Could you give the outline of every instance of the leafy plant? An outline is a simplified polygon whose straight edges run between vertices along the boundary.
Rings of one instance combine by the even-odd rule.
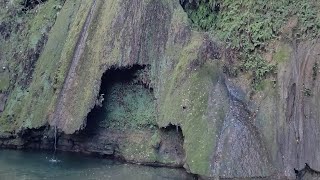
[[[316,80],[318,74],[319,66],[317,62],[316,62],[313,67],[313,71],[312,76],[313,76],[313,80]]]
[[[238,51],[242,60],[238,68],[245,70],[253,75],[253,85],[260,81],[273,72],[276,68],[276,62],[268,62],[261,56],[266,50],[268,42],[276,38],[281,34],[281,30],[287,23],[290,17],[297,16],[298,20],[298,26],[294,30],[294,36],[297,38],[313,38],[319,36],[320,28],[319,3],[314,0],[272,0],[268,1],[262,0],[225,0],[221,1],[207,0],[199,0],[198,6],[194,8],[186,9],[191,21],[198,30],[211,31],[224,41],[228,47]],[[218,12],[215,8],[217,4],[220,6]]]
[[[311,89],[308,88],[304,88],[303,92],[305,96],[311,96],[312,94],[311,93]]]
[[[216,20],[216,14],[211,7],[210,3],[203,0],[201,0],[197,8],[197,10],[192,10],[191,8],[188,12],[191,20],[197,29],[206,30],[206,31],[211,29],[214,25]]]

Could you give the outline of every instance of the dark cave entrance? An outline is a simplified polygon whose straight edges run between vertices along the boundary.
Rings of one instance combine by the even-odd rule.
[[[177,138],[173,141],[176,141],[181,147],[181,149],[183,149],[184,137],[182,129],[180,124],[175,125],[170,123],[168,126],[160,128],[160,132],[164,134],[169,135],[170,138],[174,137]]]
[[[103,75],[101,79],[101,84],[99,94],[97,98],[95,106],[87,116],[87,123],[83,133],[94,135],[98,129],[115,128],[120,128],[123,126],[129,126],[130,124],[139,123],[138,117],[145,115],[148,120],[153,115],[141,114],[145,107],[147,113],[149,111],[153,113],[148,107],[152,107],[154,98],[152,87],[150,85],[150,67],[146,65],[134,65],[130,67],[120,68],[113,67],[107,70]],[[136,107],[135,104],[139,104],[138,105],[143,107]]]
[[[180,125],[176,125],[170,124],[169,125],[163,128],[160,129],[164,132],[174,131],[178,134],[182,136],[182,138],[184,138],[183,135],[182,130]]]
[[[31,9],[33,9],[38,5],[46,2],[48,0],[23,0],[25,1],[21,2],[21,5],[23,5],[23,7],[22,11],[27,11]]]

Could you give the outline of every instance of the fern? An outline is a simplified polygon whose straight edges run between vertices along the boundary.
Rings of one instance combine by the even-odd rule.
[[[320,12],[319,3],[314,0],[272,0],[268,1],[262,0],[199,0],[198,6],[194,9],[188,9],[187,12],[195,28],[199,30],[208,31],[212,31],[219,35],[219,38],[225,42],[227,46],[240,52],[242,63],[239,68],[241,68],[253,74],[254,83],[260,81],[275,70],[277,64],[272,64],[266,61],[259,55],[265,51],[269,41],[279,36],[281,28],[285,25],[290,17],[294,16],[298,17],[299,26],[295,31],[295,35],[301,38],[315,37],[319,37],[320,29]],[[221,6],[219,11],[215,11],[214,7],[217,5],[218,2]]]

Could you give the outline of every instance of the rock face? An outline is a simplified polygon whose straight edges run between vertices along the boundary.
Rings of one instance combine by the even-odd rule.
[[[184,163],[185,154],[183,148],[183,137],[180,131],[176,131],[176,128],[149,129],[139,129],[141,130],[125,129],[127,130],[112,128],[99,128],[92,132],[85,131],[77,134],[68,135],[60,133],[55,137],[54,130],[47,127],[35,129],[27,129],[22,131],[16,136],[1,137],[0,146],[2,148],[19,149],[32,149],[53,150],[55,139],[57,142],[57,150],[64,151],[81,153],[101,157],[115,158],[129,162],[147,165],[157,166],[182,167]]]
[[[318,138],[316,137],[319,131],[317,124],[319,115],[317,108],[317,95],[320,91],[317,89],[318,79],[318,57],[317,52],[319,48],[317,41],[312,42],[308,42],[281,44],[279,49],[275,54],[280,53],[284,54],[283,61],[279,66],[276,88],[267,88],[268,90],[264,91],[262,97],[259,102],[261,103],[256,120],[258,124],[257,126],[265,137],[268,150],[272,156],[274,164],[277,164],[277,168],[289,175],[291,174],[293,168],[303,169],[305,163],[310,164],[313,168],[319,169],[318,156]]]
[[[273,81],[265,81],[264,90],[252,95],[246,76],[231,78],[224,74],[222,65],[229,53],[209,34],[193,31],[186,15],[178,0],[103,0],[69,0],[58,5],[54,0],[49,0],[43,4],[35,6],[30,13],[42,23],[43,12],[50,10],[53,16],[47,17],[47,21],[52,22],[50,27],[38,24],[27,19],[21,24],[13,24],[19,32],[19,26],[28,26],[31,32],[22,53],[15,53],[18,49],[11,48],[21,37],[10,34],[4,29],[12,27],[4,23],[0,25],[1,41],[11,45],[0,49],[0,65],[9,68],[0,70],[0,136],[1,147],[20,148],[41,148],[48,149],[53,142],[52,127],[57,127],[59,132],[59,146],[61,150],[86,152],[119,157],[129,161],[151,164],[182,166],[192,173],[207,177],[241,178],[252,177],[267,177],[281,175],[294,178],[294,168],[301,169],[306,162],[316,169],[320,169],[319,141],[317,137],[320,131],[317,120],[320,116],[318,111],[319,77],[318,65],[320,48],[317,41],[303,42],[280,40],[274,44],[275,50],[269,54],[272,60],[278,62],[277,78]],[[138,94],[124,97],[101,92],[103,81],[103,74],[114,69],[129,69],[136,66],[147,67],[149,73],[141,73],[135,77],[136,81],[129,83],[123,94]],[[107,117],[89,129],[95,119],[87,116],[95,112],[95,105],[103,93],[103,99],[118,98],[129,108]],[[144,113],[125,114],[131,112],[143,112],[134,109],[133,99],[145,103],[153,109],[150,116],[140,116]],[[19,58],[29,51],[28,65],[22,60],[12,63],[12,54]],[[123,129],[123,124],[134,122],[139,125]],[[122,105],[109,103],[108,109]],[[152,95],[147,95],[146,89],[152,89]],[[137,81],[144,89],[136,88]],[[21,66],[24,70],[13,72]],[[115,92],[123,90],[115,87]],[[142,121],[150,118],[153,121]]]

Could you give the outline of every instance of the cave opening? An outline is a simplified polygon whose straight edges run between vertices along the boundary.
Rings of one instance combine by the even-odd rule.
[[[181,135],[182,139],[183,137],[184,139],[181,127],[178,123],[178,125],[171,124],[171,123],[167,126],[160,129],[164,132],[174,131],[178,134]]]
[[[182,129],[180,125],[180,124],[175,125],[173,124],[169,124],[168,126],[160,128],[161,139],[162,139],[160,144],[158,148],[158,153],[171,158],[179,161],[185,158],[184,141],[184,137]],[[182,160],[180,163],[183,164]]]
[[[32,9],[33,9],[38,5],[46,2],[48,0],[23,0],[25,1],[21,2],[21,5],[23,5],[23,7],[22,11],[26,11]]]
[[[99,94],[96,101],[95,106],[88,115],[85,129],[84,130],[85,134],[89,135],[93,135],[97,133],[97,130],[112,128],[118,129],[137,128],[155,126],[154,101],[153,89],[150,84],[150,67],[146,65],[134,65],[130,67],[120,68],[113,67],[107,70],[102,76]]]

